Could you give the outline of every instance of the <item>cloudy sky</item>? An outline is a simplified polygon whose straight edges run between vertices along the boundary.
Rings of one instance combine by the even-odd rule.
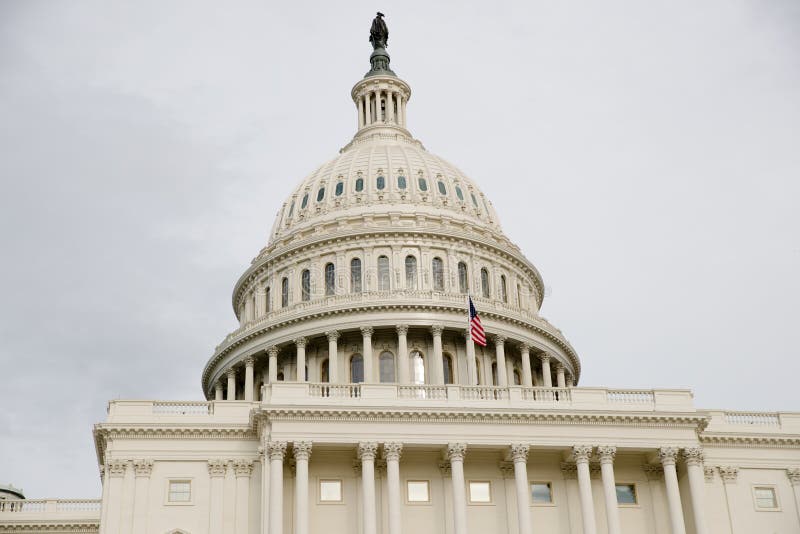
[[[764,410],[799,410],[800,334],[800,4],[795,1],[725,0],[451,2],[145,2],[4,0],[0,5],[0,358],[5,410],[0,411],[0,482],[24,487],[29,497],[99,497],[100,487],[91,430],[113,398],[201,399],[200,373],[214,346],[236,326],[229,301],[233,283],[264,244],[277,209],[294,184],[350,140],[357,122],[348,90],[368,70],[368,27],[377,8],[387,14],[393,68],[414,90],[408,109],[409,127],[429,150],[450,160],[478,182],[500,213],[504,229],[541,271],[550,292],[541,313],[564,330],[583,360],[582,384],[633,387],[691,387],[701,407]]]

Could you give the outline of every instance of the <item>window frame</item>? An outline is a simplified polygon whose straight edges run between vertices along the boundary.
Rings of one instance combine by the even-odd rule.
[[[552,507],[556,505],[555,498],[555,494],[552,481],[533,480],[535,481],[529,481],[529,490],[530,506],[541,506]],[[533,485],[545,485],[549,487],[550,493],[550,501],[546,502],[536,501],[533,496]]]
[[[401,174],[397,176],[397,188],[400,190],[406,190],[407,188],[407,180],[405,176]]]
[[[386,187],[386,181],[384,176],[379,174],[376,178],[376,189],[379,191],[383,191]]]
[[[640,501],[639,490],[638,486],[635,482],[621,481],[615,481],[615,497],[617,501],[617,505],[620,507],[624,507],[628,508],[640,506]],[[629,486],[633,488],[634,502],[632,503],[623,503],[619,502],[617,491],[617,486]]]
[[[344,485],[342,479],[326,478],[319,478],[317,482],[317,504],[322,505],[339,505],[344,504]],[[322,498],[322,487],[323,483],[330,483],[333,482],[338,483],[339,491],[339,500],[330,500]]]
[[[756,512],[778,512],[782,511],[778,491],[775,484],[751,484],[751,492],[753,499],[753,505]],[[758,506],[758,498],[756,492],[761,489],[771,490],[773,497],[775,506],[770,508],[762,507]]]
[[[480,479],[467,480],[467,499],[468,505],[486,506],[490,506],[495,505],[494,498],[493,484],[491,480]],[[489,501],[474,501],[472,497],[472,484],[487,484],[489,489]]]
[[[405,482],[405,493],[404,491],[405,503],[406,505],[415,506],[428,506],[432,505],[431,482],[430,480],[420,479],[406,479]],[[409,483],[425,483],[427,490],[427,500],[423,501],[419,500],[411,500],[409,497]]]
[[[458,286],[460,294],[465,295],[469,293],[469,269],[465,261],[459,261],[457,265]]]
[[[342,195],[344,190],[344,182],[340,180],[336,184],[334,190],[334,197],[338,197]]]
[[[364,188],[364,178],[359,176],[355,181],[354,186],[354,192],[359,193],[363,192]]]
[[[281,308],[285,308],[289,307],[291,303],[290,294],[289,279],[287,276],[283,276],[281,282]]]
[[[194,489],[193,487],[194,477],[186,476],[168,476],[165,480],[164,506],[194,506]],[[171,485],[174,483],[187,483],[189,486],[189,499],[186,501],[171,501]]]
[[[316,202],[318,203],[322,202],[325,198],[326,188],[323,184],[323,186],[319,187],[316,197]]]

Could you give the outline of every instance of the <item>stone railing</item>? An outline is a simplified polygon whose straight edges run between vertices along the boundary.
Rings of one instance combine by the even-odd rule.
[[[723,413],[726,424],[739,425],[780,426],[781,423],[779,413],[757,412],[749,412],[727,411]]]
[[[213,402],[198,402],[158,401],[154,401],[152,407],[152,414],[159,414],[184,415],[209,415],[213,414]]]
[[[398,398],[407,399],[447,399],[447,390],[446,386],[426,385],[398,385]]]
[[[94,518],[99,518],[99,513],[101,509],[101,500],[97,499],[58,499],[14,500],[9,499],[7,500],[0,500],[0,516],[7,514],[24,514],[29,513],[44,517],[60,515],[66,516],[71,515],[79,515]]]
[[[607,391],[607,399],[609,403],[642,404],[652,404],[654,401],[654,394],[653,390],[622,390],[616,389]]]

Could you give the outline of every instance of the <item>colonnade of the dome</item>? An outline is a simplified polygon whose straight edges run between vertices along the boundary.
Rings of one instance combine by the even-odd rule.
[[[373,126],[395,125],[404,128],[406,127],[406,105],[410,97],[410,88],[404,81],[392,76],[373,76],[359,82],[353,89],[352,94],[358,113],[358,126],[359,130],[366,127]]]

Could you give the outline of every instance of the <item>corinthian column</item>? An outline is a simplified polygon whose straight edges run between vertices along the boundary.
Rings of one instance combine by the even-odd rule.
[[[542,375],[544,387],[552,388],[552,378],[550,366],[550,355],[546,353],[542,353],[540,356],[542,367]]]
[[[497,385],[501,387],[507,387],[508,381],[506,362],[505,358],[504,345],[506,337],[501,335],[495,335],[494,339],[496,351],[497,369]]]
[[[236,374],[235,369],[232,367],[227,370],[227,400],[236,400],[236,381],[235,383]]]
[[[616,451],[616,447],[612,446],[598,446],[598,453],[600,460],[602,481],[604,492],[607,521],[609,534],[621,534],[621,530],[619,514],[619,509],[616,494],[616,488],[613,464]]]
[[[659,450],[659,454],[664,471],[664,477],[667,494],[667,498],[673,534],[685,534],[685,529],[676,468],[676,462],[678,451],[678,447],[663,447]]]
[[[364,375],[364,383],[370,383],[374,382],[373,367],[373,360],[372,337],[374,330],[371,326],[364,326],[360,328],[362,335],[363,361],[364,365],[363,369]]]
[[[596,522],[593,502],[589,464],[589,459],[592,453],[592,446],[578,445],[573,447],[573,455],[575,459],[577,472],[583,524],[583,534],[596,534]]]
[[[409,365],[407,339],[408,325],[401,324],[396,327],[398,338],[398,382],[401,384],[409,384]]]
[[[374,463],[375,457],[377,450],[377,443],[373,442],[361,442],[358,446],[358,455],[361,461],[362,489],[362,493],[363,501],[362,505],[363,519],[363,534],[376,534],[376,511],[375,488]]]
[[[296,347],[296,355],[297,377],[297,382],[305,382],[308,378],[306,375],[306,356],[305,351],[307,340],[305,337],[299,337],[294,340]]]
[[[522,375],[523,386],[527,387],[531,387],[533,386],[531,365],[530,360],[530,346],[524,343],[520,345],[522,365]]]
[[[249,530],[249,483],[253,468],[253,462],[249,460],[236,460],[234,463],[234,469],[236,480],[236,500],[235,529],[236,534],[248,534]]]
[[[684,449],[683,453],[686,463],[690,489],[690,494],[694,518],[695,534],[709,534],[705,519],[705,504],[704,500],[705,488],[705,478],[703,466],[703,450],[699,447],[692,447]]]
[[[309,493],[308,484],[308,463],[312,448],[312,443],[308,441],[302,441],[300,442],[294,442],[293,447],[294,456],[296,464],[295,497],[295,534],[308,534],[309,512],[309,506],[308,497]]]
[[[338,348],[337,341],[339,337],[339,332],[336,330],[325,332],[329,342],[329,382],[334,384],[339,382],[338,375]]]
[[[529,445],[515,444],[511,446],[511,456],[514,466],[515,481],[516,491],[519,534],[531,534],[529,485],[528,481],[527,466],[527,460]]]
[[[254,357],[249,357],[245,359],[245,393],[244,391],[246,401],[254,401]]]
[[[433,339],[433,357],[432,361],[433,381],[434,384],[444,384],[443,356],[442,347],[442,338],[443,326],[439,325],[433,325],[431,328]]]
[[[268,357],[269,355],[268,363],[269,383],[273,384],[277,382],[278,370],[278,346],[272,346],[268,348]]]
[[[268,445],[268,452],[270,460],[270,496],[269,519],[269,534],[283,534],[283,463],[287,445],[286,441],[271,441]]]
[[[453,500],[454,528],[454,534],[467,534],[466,501],[465,478],[464,480],[463,462],[467,447],[465,443],[450,443],[448,446],[447,455],[450,462]]]
[[[386,460],[388,495],[388,534],[401,534],[401,493],[399,473],[399,461],[402,450],[402,443],[393,442],[384,444],[383,449],[384,459]]]

